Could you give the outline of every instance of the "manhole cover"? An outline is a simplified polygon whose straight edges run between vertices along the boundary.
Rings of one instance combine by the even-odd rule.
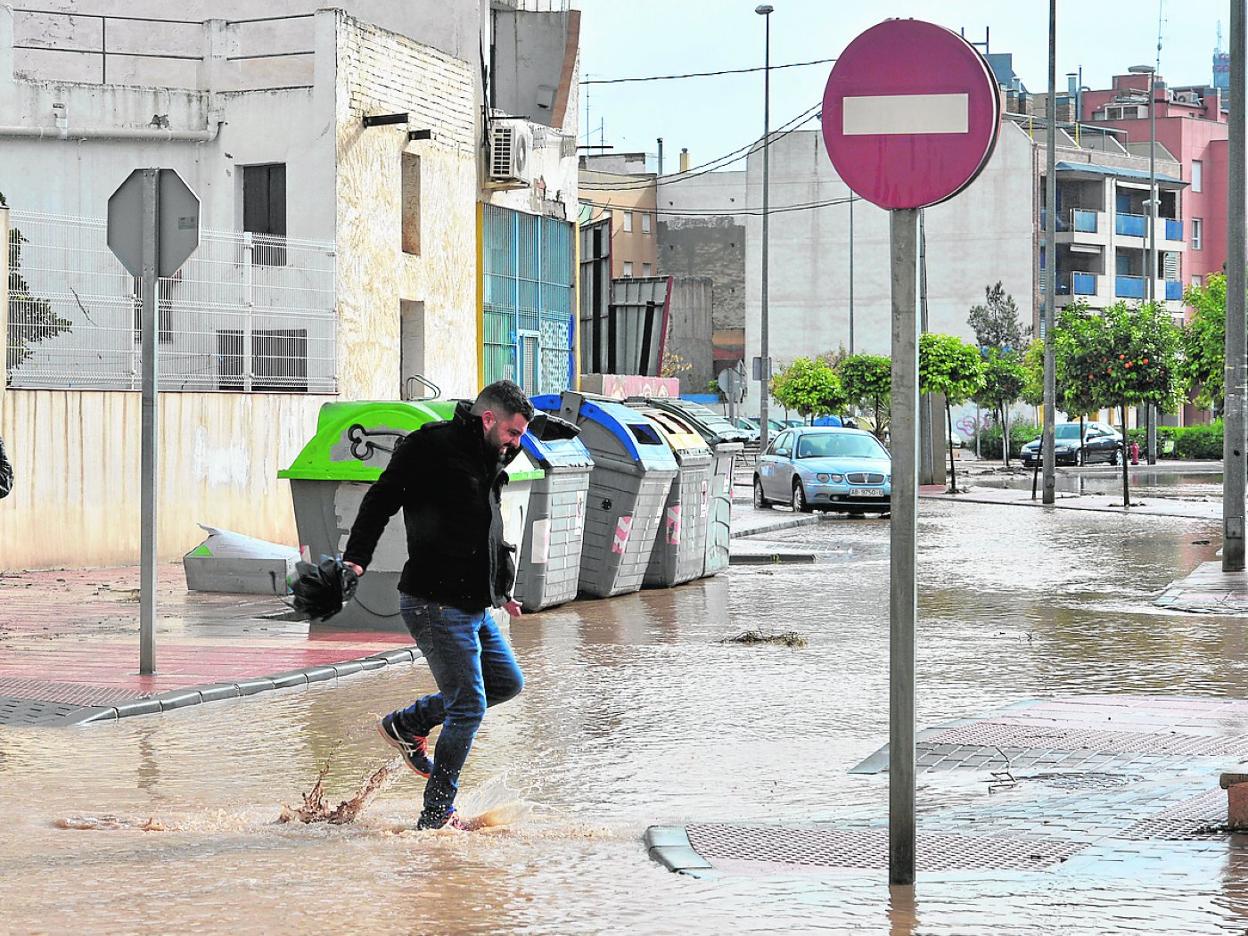
[[[693,850],[709,861],[756,862],[769,864],[844,869],[880,869],[888,867],[888,831],[882,828],[840,829],[699,824],[686,827]],[[919,832],[916,848],[917,869],[924,872],[987,870],[1038,870],[1063,861],[1083,848],[1082,844],[1046,839],[1032,839]]]
[[[1019,781],[1033,781],[1062,789],[1097,789],[1121,786],[1129,783],[1131,778],[1125,775],[1100,772],[1086,772],[1072,771],[1070,772],[1049,772],[1029,774],[1020,774],[1015,778]]]

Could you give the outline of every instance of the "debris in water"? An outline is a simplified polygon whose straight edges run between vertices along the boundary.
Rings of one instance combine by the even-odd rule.
[[[144,820],[139,820],[109,815],[101,816],[71,816],[53,821],[54,827],[69,830],[96,830],[111,831],[131,829],[143,831],[168,831],[167,827],[152,816]]]
[[[795,631],[771,634],[766,634],[757,630],[748,630],[734,637],[725,638],[719,642],[723,643],[732,642],[746,644],[770,643],[779,644],[792,648],[806,648],[807,640]]]
[[[383,790],[394,782],[402,765],[401,758],[396,757],[373,772],[366,780],[354,796],[342,802],[331,810],[325,802],[324,781],[329,769],[328,761],[321,767],[315,784],[309,792],[302,794],[303,806],[295,810],[284,804],[277,822],[282,823],[297,821],[304,823],[325,822],[332,824],[346,824],[354,821],[366,806]]]

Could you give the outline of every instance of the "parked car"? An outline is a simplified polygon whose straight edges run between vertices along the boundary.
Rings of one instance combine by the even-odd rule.
[[[831,427],[806,427],[783,431],[770,444],[757,465],[753,483],[755,508],[763,509],[774,503],[787,503],[796,511],[809,513],[814,510],[853,513],[877,512],[888,513],[891,501],[891,456],[873,435],[865,431]]]
[[[1080,465],[1102,462],[1117,466],[1122,456],[1123,442],[1121,434],[1108,424],[1097,422],[1085,422],[1084,446],[1080,448],[1080,423],[1073,422],[1055,424],[1055,460],[1056,464]],[[1020,451],[1024,466],[1033,467],[1041,462],[1041,438],[1025,444]]]
[[[758,443],[760,436],[758,421],[743,417],[738,417],[733,422],[734,427],[748,433],[750,437],[748,441],[752,443]]]

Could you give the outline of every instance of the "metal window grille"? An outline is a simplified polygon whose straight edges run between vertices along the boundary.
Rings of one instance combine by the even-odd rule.
[[[487,205],[483,208],[484,346],[485,382],[506,378],[518,381],[527,393],[557,393],[571,386],[574,341],[573,310],[573,225],[564,222]]]
[[[175,276],[159,280],[157,299],[161,390],[305,392],[336,392],[335,252],[333,244],[282,238],[283,264],[262,253],[273,249],[260,234],[206,231],[195,253]],[[140,295],[138,285],[107,247],[105,220],[10,211],[9,264],[9,330],[6,357],[11,385],[18,388],[129,389],[141,388]]]

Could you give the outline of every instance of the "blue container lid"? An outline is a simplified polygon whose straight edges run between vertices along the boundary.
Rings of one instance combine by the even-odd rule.
[[[579,438],[543,441],[527,431],[521,439],[522,447],[534,462],[544,469],[565,468],[577,468],[592,469],[594,462],[588,450]]]
[[[679,468],[673,453],[651,421],[643,414],[621,403],[605,400],[590,400],[582,398],[579,411],[576,415],[577,422],[590,421],[602,426],[619,442],[627,455],[647,469],[675,471]],[[549,394],[531,398],[532,405],[547,412],[561,412],[563,399],[558,395]]]

